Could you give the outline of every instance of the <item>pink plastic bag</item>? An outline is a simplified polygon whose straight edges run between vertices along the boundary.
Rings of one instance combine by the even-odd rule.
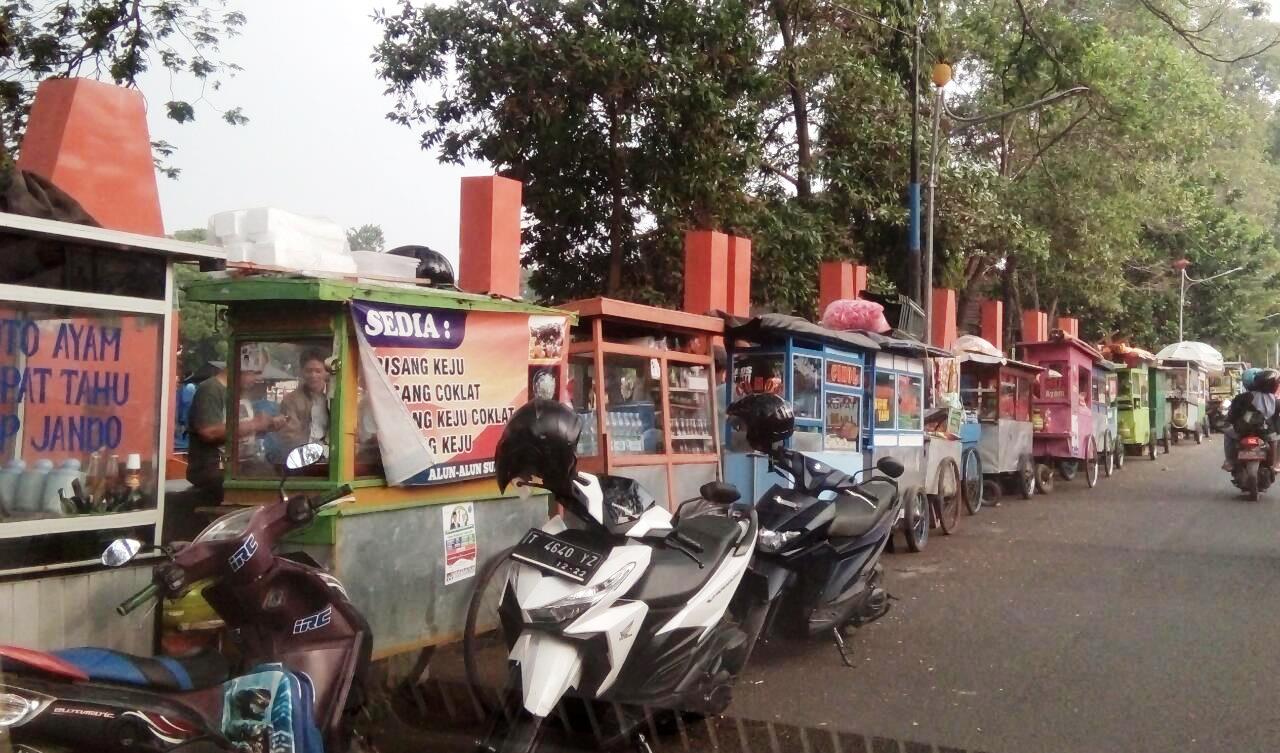
[[[862,299],[837,299],[828,305],[822,317],[822,325],[831,329],[867,331],[878,333],[888,333],[891,328],[884,316],[882,304]]]

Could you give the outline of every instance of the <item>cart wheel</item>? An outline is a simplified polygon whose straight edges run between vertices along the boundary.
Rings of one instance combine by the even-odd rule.
[[[1024,500],[1029,500],[1036,491],[1037,483],[1038,468],[1030,454],[1024,454],[1019,459],[1018,470],[1019,492]]]
[[[983,504],[992,507],[998,507],[1000,498],[1002,495],[1003,491],[999,482],[993,479],[982,481],[982,486]]]
[[[1048,494],[1052,492],[1054,484],[1053,477],[1053,469],[1047,464],[1040,463],[1035,466],[1035,486],[1037,491],[1041,494]]]
[[[1161,439],[1161,449],[1164,454],[1169,454],[1171,450],[1170,432],[1166,430]]]
[[[1116,444],[1115,452],[1114,465],[1117,470],[1122,469],[1124,465],[1126,456],[1126,448],[1125,443],[1121,442]]]
[[[1086,445],[1085,472],[1085,477],[1088,488],[1094,488],[1098,483],[1100,472],[1100,460],[1095,439],[1092,436],[1087,439]]]
[[[962,453],[961,468],[962,486],[961,486],[964,503],[970,515],[977,514],[983,505],[985,486],[983,478],[981,459],[975,448],[968,448]]]
[[[1203,435],[1201,430],[1198,426],[1194,434],[1194,440],[1197,445],[1202,444],[1203,439]]]
[[[959,469],[952,458],[944,458],[938,469],[936,501],[935,509],[939,526],[943,535],[949,535],[955,531],[958,525],[962,504],[963,488]]]
[[[1070,460],[1059,460],[1055,463],[1058,474],[1064,481],[1069,482],[1075,479],[1079,469],[1079,461],[1072,459]]]
[[[1147,446],[1147,452],[1149,459],[1153,461],[1156,460],[1158,452],[1158,447],[1157,440],[1153,434]]]
[[[922,551],[928,542],[930,523],[930,504],[927,496],[922,488],[916,487],[909,487],[904,494],[906,509],[906,524],[904,532],[908,549],[914,553]]]
[[[1112,441],[1109,434],[1104,437],[1104,444],[1101,461],[1103,474],[1108,478],[1112,476],[1115,470],[1116,464],[1116,459],[1114,450],[1112,446]]]

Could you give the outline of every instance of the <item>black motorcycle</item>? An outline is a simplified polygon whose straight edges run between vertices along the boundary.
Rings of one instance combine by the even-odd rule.
[[[806,454],[782,448],[780,442],[752,447],[769,457],[770,469],[791,478],[791,486],[773,485],[755,504],[760,528],[755,557],[740,590],[738,603],[756,605],[763,599],[770,607],[753,613],[763,624],[746,626],[750,635],[768,635],[778,631],[795,638],[831,633],[846,665],[852,666],[845,649],[843,632],[847,625],[862,626],[882,617],[889,609],[889,595],[882,585],[883,569],[879,560],[903,511],[896,479],[905,471],[901,463],[890,457],[881,458],[874,469],[883,474],[858,482],[856,476],[843,473]]]

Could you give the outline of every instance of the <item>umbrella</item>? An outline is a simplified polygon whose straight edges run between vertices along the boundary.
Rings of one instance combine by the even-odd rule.
[[[953,352],[961,361],[970,360],[981,363],[996,364],[1002,364],[1006,360],[1003,353],[987,340],[975,335],[963,335],[956,339],[953,348]]]
[[[1182,361],[1199,363],[1211,372],[1220,372],[1224,370],[1224,359],[1221,353],[1210,345],[1194,341],[1183,341],[1165,347],[1156,354],[1156,358],[1162,361]]]

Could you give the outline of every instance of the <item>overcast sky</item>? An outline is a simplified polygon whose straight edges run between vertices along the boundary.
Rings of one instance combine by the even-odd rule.
[[[209,215],[222,210],[269,206],[328,218],[346,227],[369,223],[382,225],[389,247],[409,243],[425,243],[456,259],[458,236],[458,178],[487,172],[479,165],[466,169],[442,166],[418,145],[414,132],[384,119],[393,101],[383,94],[368,55],[380,35],[370,18],[373,8],[390,6],[391,0],[277,0],[249,3],[241,0],[235,4],[249,17],[243,35],[224,45],[225,57],[246,69],[207,97],[218,108],[241,106],[251,122],[244,126],[228,126],[213,109],[198,106],[196,122],[179,125],[163,116],[171,84],[168,74],[153,73],[140,87],[148,99],[152,137],[165,139],[179,148],[171,161],[183,171],[179,179],[158,178],[167,231],[206,226]],[[188,82],[174,81],[176,98],[195,98]]]

